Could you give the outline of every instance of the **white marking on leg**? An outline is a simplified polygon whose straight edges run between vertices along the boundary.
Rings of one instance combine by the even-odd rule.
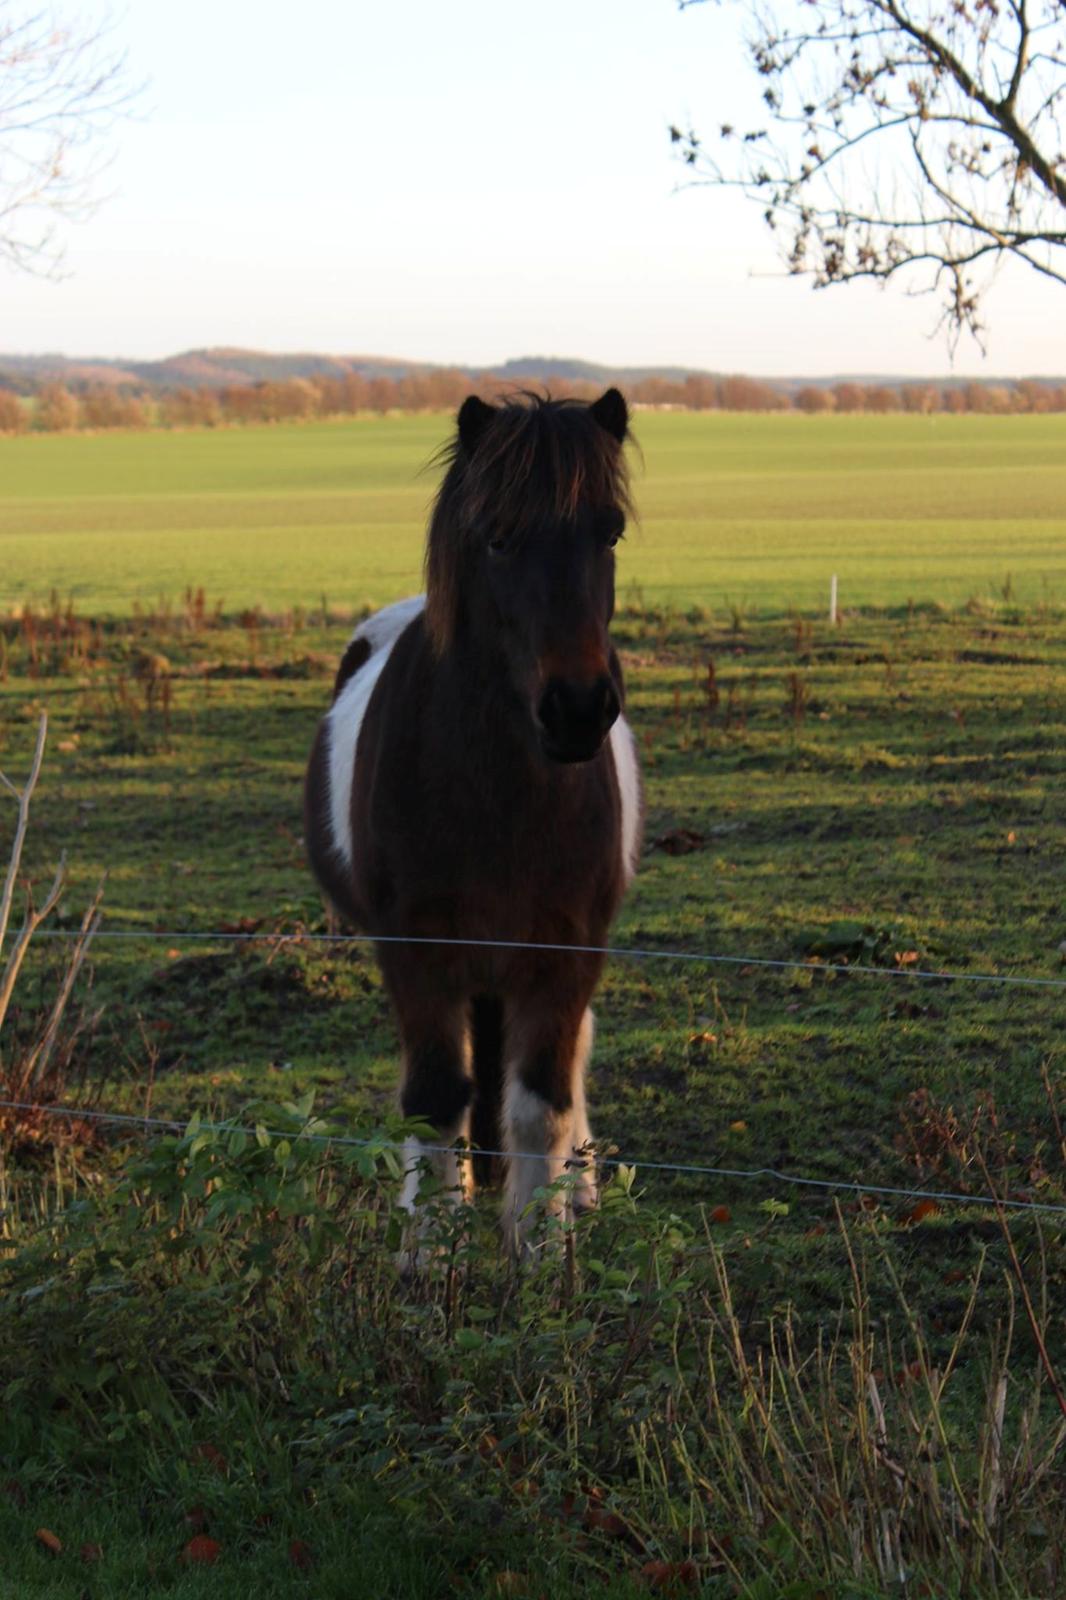
[[[460,1150],[438,1148],[413,1136],[404,1140],[403,1159],[406,1173],[398,1205],[410,1214],[412,1221],[403,1246],[397,1256],[397,1266],[402,1274],[425,1269],[439,1253],[440,1245],[434,1238],[432,1215],[422,1199],[422,1187],[427,1178],[439,1189],[438,1197],[451,1205],[469,1200],[472,1195],[472,1175],[470,1158]],[[469,1141],[469,1116],[467,1112],[455,1129],[441,1136],[439,1146],[451,1145],[455,1141]]]
[[[399,1202],[401,1207],[414,1215],[420,1210],[419,1197],[423,1178],[429,1176],[439,1188],[444,1198],[453,1203],[468,1199],[471,1192],[470,1158],[464,1153],[452,1148],[437,1148],[414,1137],[407,1137],[403,1145],[404,1181]],[[469,1117],[467,1113],[457,1128],[439,1141],[441,1147],[469,1138]]]
[[[573,1153],[577,1164],[570,1169],[577,1174],[571,1196],[574,1210],[580,1212],[592,1209],[598,1204],[598,1190],[593,1141],[587,1113],[585,1076],[593,1045],[595,1024],[592,1009],[586,1009],[575,1050],[572,1080],[573,1114]]]
[[[510,1152],[505,1203],[507,1226],[522,1238],[531,1230],[534,1220],[529,1210],[536,1190],[550,1186],[563,1174],[573,1147],[573,1111],[556,1112],[543,1097],[524,1086],[513,1069],[508,1074],[504,1097],[505,1148]],[[564,1207],[560,1196],[547,1209],[558,1215]]]
[[[618,716],[611,728],[609,738],[621,803],[622,864],[626,885],[633,879],[639,859],[642,816],[642,797],[638,763],[633,733],[623,716]]]
[[[325,719],[328,725],[328,797],[330,828],[333,847],[349,867],[352,861],[351,798],[358,739],[372,693],[388,660],[395,642],[425,606],[425,595],[419,595],[385,608],[359,625],[349,642],[365,638],[371,650],[369,658],[345,684]]]

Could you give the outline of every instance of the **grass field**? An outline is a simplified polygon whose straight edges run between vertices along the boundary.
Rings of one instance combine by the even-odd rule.
[[[67,613],[0,624],[0,770],[22,777],[42,708],[52,732],[24,865],[39,887],[65,848],[72,880],[53,926],[70,929],[105,868],[105,926],[166,936],[96,945],[77,999],[85,1025],[44,1094],[118,1110],[263,1121],[290,1136],[146,1141],[0,1115],[0,1596],[352,1595],[700,1593],[725,1600],[866,1600],[891,1595],[1049,1600],[1066,1582],[1064,1434],[1051,1376],[1066,1367],[1066,1244],[1059,1216],[1002,1225],[985,1192],[1066,1205],[1062,991],[827,972],[837,962],[1061,980],[1066,829],[1066,613],[1054,603],[1064,482],[1046,419],[824,421],[647,417],[644,525],[624,547],[644,592],[616,621],[647,785],[647,849],[615,933],[619,945],[798,962],[793,968],[612,960],[599,998],[592,1127],[635,1168],[565,1256],[518,1282],[499,1259],[489,1198],[428,1282],[404,1287],[392,1267],[394,1177],[308,1150],[300,1098],[340,1131],[389,1126],[397,1081],[393,1026],[370,952],[274,937],[326,930],[300,842],[300,778],[349,623],[328,608],[405,591],[418,571],[411,466],[433,446],[433,420],[196,436],[16,441],[4,513],[58,518],[62,503],[39,495],[46,446],[65,451],[65,532],[37,523],[43,550],[131,550]],[[911,568],[892,545],[882,575],[896,610],[849,609],[839,627],[782,614],[808,572],[814,609],[827,550],[847,601],[879,536],[865,520],[853,580],[840,555],[852,481],[881,485],[878,520],[930,496]],[[662,526],[670,503],[680,530],[775,528],[778,556],[763,575],[747,538],[733,557],[748,586],[719,601]],[[347,586],[320,578],[321,550],[346,542],[352,451],[375,439],[375,561]],[[9,1083],[56,990],[61,947],[35,945],[3,1033],[3,1075]],[[959,1193],[959,1206],[798,1189],[778,1179],[656,1174],[658,1159]],[[131,573],[151,567],[142,594],[204,584],[234,615],[170,611],[99,621],[137,597]],[[126,533],[107,538],[103,502],[124,451],[132,462]],[[1012,490],[1032,565],[998,542]],[[939,466],[904,472],[918,436],[936,438]],[[241,946],[181,936],[194,929],[251,933]],[[219,1546],[203,1567],[182,1551],[201,1533]],[[714,501],[714,520],[685,522],[685,499]],[[946,528],[971,528],[957,573]],[[274,566],[262,528],[289,521]],[[174,475],[199,458],[195,496]],[[171,529],[145,544],[147,510]],[[699,466],[698,429],[720,455]]]
[[[640,414],[635,423],[644,463],[635,463],[642,527],[631,531],[622,566],[623,584],[649,604],[817,613],[825,607],[830,573],[839,574],[842,604],[896,606],[927,599],[953,605],[1010,592],[1023,603],[1066,603],[1066,417],[948,418]],[[135,602],[177,601],[191,582],[231,610],[260,604],[270,612],[298,605],[383,603],[419,587],[423,521],[436,478],[425,466],[450,427],[444,416],[418,416],[209,432],[24,437],[0,440],[0,610],[58,591],[97,612],[129,613]]]

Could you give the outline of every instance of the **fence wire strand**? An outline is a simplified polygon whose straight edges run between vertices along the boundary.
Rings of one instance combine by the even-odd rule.
[[[865,975],[944,982],[1066,989],[1066,979],[925,969],[906,966],[888,967],[860,964],[824,962],[818,959],[784,959],[668,949],[417,935],[343,934],[300,932],[244,932],[196,930],[99,929],[93,939],[132,942],[205,943],[332,944],[342,945],[393,944],[598,955],[608,958],[673,961],[709,965],[727,965],[765,969]],[[78,937],[74,929],[40,929],[36,938],[67,939]]]
[[[970,1195],[912,1187],[863,1184],[857,1181],[820,1179],[786,1173],[771,1167],[737,1169],[700,1164],[676,1163],[632,1158],[597,1156],[592,1159],[597,1167],[622,1168],[666,1174],[746,1180],[770,1180],[794,1187],[910,1200],[928,1200],[960,1206],[980,1207],[1066,1216],[1066,1206],[1049,1202],[1016,1200],[995,1195]],[[185,1133],[190,1121],[101,1111],[97,1109],[40,1105],[30,1102],[0,1099],[0,1109],[38,1113],[57,1117],[126,1126],[145,1131]],[[267,1135],[323,1145],[404,1152],[408,1149],[407,1141],[266,1128]],[[463,1146],[464,1156],[544,1161],[544,1152],[494,1149],[478,1146]],[[198,1122],[199,1132],[257,1134],[257,1126],[231,1122]],[[456,1146],[418,1141],[419,1154],[454,1154]],[[583,1164],[579,1158],[568,1163],[576,1167]]]

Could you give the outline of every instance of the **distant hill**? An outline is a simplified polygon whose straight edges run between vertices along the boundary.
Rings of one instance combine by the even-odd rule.
[[[488,368],[464,364],[444,368],[438,364],[372,355],[328,355],[311,352],[275,353],[224,346],[192,350],[154,361],[69,357],[59,353],[0,355],[0,387],[27,394],[52,381],[80,390],[94,385],[161,393],[181,388],[217,388],[299,378],[326,378],[357,374],[366,378],[401,378],[438,371],[459,372],[474,381],[480,376],[505,382],[536,384],[550,379],[629,386],[652,379],[681,384],[688,378],[719,379],[725,372],[675,366],[609,366],[567,357],[522,356]],[[1004,377],[917,379],[909,376],[851,374],[816,378],[789,376],[757,380],[791,396],[804,385],[827,389],[843,381],[896,388],[906,384],[930,382],[942,390],[978,381],[982,385],[1011,384],[1020,380]],[[1033,381],[1058,387],[1064,378],[1040,378]]]
[[[369,377],[401,377],[433,369],[431,364],[374,356],[334,356],[311,353],[278,354],[230,347],[218,347],[188,351],[152,362],[106,358],[71,358],[58,353],[23,355],[0,354],[0,385],[23,391],[33,390],[48,382],[61,382],[73,388],[94,384],[164,391],[183,387],[210,388],[300,377],[341,377],[350,372]]]

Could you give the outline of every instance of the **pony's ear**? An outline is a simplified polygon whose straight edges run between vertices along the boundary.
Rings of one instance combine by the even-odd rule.
[[[628,425],[628,409],[625,399],[617,388],[609,387],[602,396],[590,405],[589,410],[595,420],[620,443],[624,441]]]
[[[464,401],[458,413],[458,430],[461,446],[467,456],[472,456],[486,428],[494,415],[494,408],[480,399],[477,395],[470,395]]]

